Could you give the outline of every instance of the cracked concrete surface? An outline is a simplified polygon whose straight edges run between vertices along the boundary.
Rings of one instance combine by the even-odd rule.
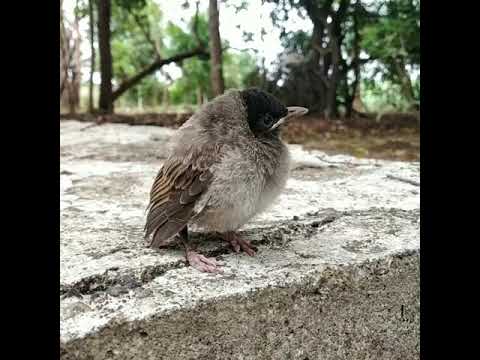
[[[330,156],[320,152],[307,152],[292,144],[293,170],[286,190],[274,206],[247,225],[243,231],[259,249],[257,257],[233,254],[227,245],[212,234],[193,234],[199,250],[225,261],[224,274],[203,274],[185,266],[182,250],[174,244],[169,248],[158,250],[148,249],[143,239],[144,215],[151,183],[165,157],[166,143],[173,130],[157,127],[108,124],[86,128],[89,124],[72,121],[61,121],[61,321],[61,359],[399,359],[417,359],[419,355],[419,185],[419,164],[363,159],[340,155]]]

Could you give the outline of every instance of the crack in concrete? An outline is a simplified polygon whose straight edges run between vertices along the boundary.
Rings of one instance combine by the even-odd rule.
[[[403,218],[414,219],[418,217],[418,210],[407,210],[379,208],[372,208],[367,210],[339,211],[332,209],[321,209],[315,212],[308,213],[304,219],[297,217],[293,220],[284,221],[267,227],[258,228],[241,231],[240,235],[244,236],[250,240],[253,245],[257,246],[262,245],[272,249],[285,249],[289,243],[299,238],[307,239],[325,230],[328,225],[345,216],[351,216],[360,215],[380,210]],[[182,268],[188,266],[185,261],[179,260],[171,263],[147,266],[140,271],[130,270],[122,273],[118,267],[108,269],[102,274],[86,277],[71,285],[60,285],[60,293],[63,298],[75,296],[80,297],[105,292],[113,296],[118,296],[152,281],[156,278],[165,274],[169,271]],[[222,255],[234,253],[230,246],[226,244],[201,252],[208,257],[218,257],[222,260]],[[197,233],[192,236],[192,244],[199,244],[205,241],[213,241],[218,235],[211,233]],[[306,254],[294,253],[303,258],[316,257]]]
[[[146,266],[137,276],[134,272],[119,273],[119,267],[108,269],[103,273],[86,277],[75,283],[68,285],[60,285],[60,294],[63,299],[74,296],[81,298],[84,295],[91,295],[102,292],[106,292],[113,296],[117,296],[121,294],[140,287],[158,277],[173,269],[178,269],[187,265],[183,261],[175,261],[175,262],[153,266]]]
[[[62,299],[75,296],[80,298],[84,295],[92,295],[97,293],[106,292],[113,296],[118,296],[131,290],[138,288],[171,270],[182,268],[188,266],[182,259],[168,264],[152,265],[145,267],[139,274],[135,274],[135,270],[124,273],[117,267],[108,269],[103,273],[86,277],[75,283],[68,285],[60,285],[60,293]],[[263,228],[243,231],[240,234],[250,239],[253,245],[263,245],[273,248],[284,248],[290,242],[299,237],[308,238],[322,230],[324,226],[338,219],[343,214],[337,211],[331,212],[329,210],[325,217],[318,220],[308,221],[301,223],[293,223],[290,221]],[[228,245],[224,245],[211,250],[203,251],[206,256],[213,257],[220,257],[234,252]],[[202,240],[211,240],[216,236],[213,234],[195,234],[193,243],[198,243]],[[306,216],[310,217],[316,217],[323,211],[319,211]]]

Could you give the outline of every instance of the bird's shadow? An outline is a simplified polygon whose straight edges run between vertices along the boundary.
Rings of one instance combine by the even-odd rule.
[[[216,232],[199,232],[189,231],[189,243],[194,249],[201,250],[204,255],[211,257],[216,257],[227,254],[233,252],[233,250],[228,242],[224,240],[220,234]],[[180,239],[179,235],[177,235],[169,241],[169,243],[162,246],[156,250],[170,250],[183,251],[184,249]]]
[[[189,231],[189,243],[193,249],[201,251],[205,256],[212,257],[222,260],[222,256],[236,252],[233,248],[223,237],[219,232],[201,232]],[[184,249],[178,234],[168,243],[156,250],[168,250],[183,251]],[[252,248],[256,253],[258,251],[257,242],[249,237]]]

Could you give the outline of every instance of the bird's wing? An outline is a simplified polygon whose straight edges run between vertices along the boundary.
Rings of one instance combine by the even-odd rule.
[[[182,157],[176,156],[170,157],[162,166],[152,186],[145,230],[145,237],[153,235],[150,246],[157,247],[179,232],[187,223],[193,214],[195,203],[207,188],[213,176],[210,167],[218,160],[220,144],[195,146],[186,151]]]

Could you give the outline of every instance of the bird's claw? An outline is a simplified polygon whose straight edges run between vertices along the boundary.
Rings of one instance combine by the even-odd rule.
[[[227,240],[231,245],[236,253],[240,253],[240,249],[242,250],[250,256],[254,256],[256,254],[254,248],[251,244],[250,241],[242,239],[242,238],[236,235],[229,235],[231,236],[227,236]]]
[[[223,273],[223,270],[219,267],[224,265],[223,263],[218,261],[213,257],[209,258],[190,250],[191,251],[187,251],[186,258],[189,265],[202,272],[215,273]]]

